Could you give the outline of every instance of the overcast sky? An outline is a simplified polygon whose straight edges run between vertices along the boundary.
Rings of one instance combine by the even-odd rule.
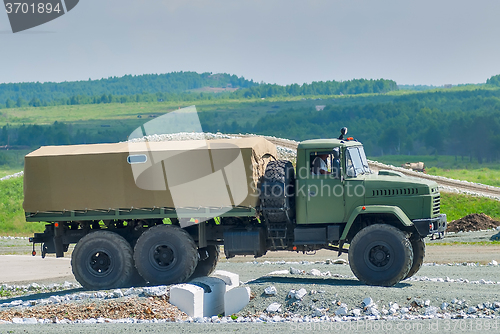
[[[500,0],[422,0],[414,1],[392,0],[114,0],[80,0],[79,4],[70,12],[50,22],[23,32],[12,34],[6,13],[0,13],[0,82],[47,81],[66,81],[94,79],[129,74],[165,73],[174,71],[223,72],[234,74],[259,82],[286,84],[330,80],[347,80],[355,78],[392,79],[401,84],[430,84],[435,85],[485,82],[487,78],[500,73]]]

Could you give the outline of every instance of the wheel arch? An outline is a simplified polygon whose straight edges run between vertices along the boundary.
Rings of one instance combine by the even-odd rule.
[[[365,227],[381,221],[386,224],[391,225],[404,231],[414,231],[414,226],[410,219],[406,215],[399,207],[391,206],[371,205],[373,206],[359,206],[354,209],[349,218],[341,236],[340,241],[352,240],[355,234]]]

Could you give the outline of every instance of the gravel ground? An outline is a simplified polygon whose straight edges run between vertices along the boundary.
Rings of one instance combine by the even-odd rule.
[[[85,292],[79,288],[55,293],[34,294],[3,300],[4,304],[15,300],[30,301],[57,297],[61,299],[70,295],[82,297],[71,301],[53,302],[43,306],[13,307],[0,306],[1,318],[26,324],[1,324],[0,330],[28,333],[39,333],[43,331],[83,333],[93,330],[99,332],[184,332],[189,333],[234,331],[242,333],[276,331],[280,333],[306,331],[327,332],[342,329],[352,332],[401,332],[402,327],[411,332],[436,328],[441,332],[465,332],[489,332],[484,328],[490,325],[492,333],[495,323],[500,322],[500,298],[498,290],[500,267],[492,265],[480,266],[472,264],[435,265],[425,264],[413,280],[406,280],[390,288],[365,286],[355,279],[347,265],[306,262],[290,263],[262,261],[248,263],[223,261],[218,265],[218,269],[239,273],[242,281],[251,288],[255,298],[241,311],[235,321],[228,317],[214,320],[244,323],[214,324],[184,323],[198,321],[213,321],[212,319],[192,320],[167,304],[165,297],[147,297],[140,288],[125,296],[128,290],[122,289],[120,294],[115,291]],[[305,288],[306,293],[301,300],[287,297],[291,289],[298,291]],[[281,303],[282,312],[265,312],[272,303]],[[139,323],[150,321],[155,314],[164,320],[154,320],[161,322],[176,319],[176,323]],[[302,270],[307,274],[270,273],[282,270],[289,272],[290,268]],[[307,275],[315,269],[323,273],[330,272],[330,276],[319,276]],[[264,291],[270,286],[275,286],[276,295],[266,295]],[[42,323],[35,326],[29,324],[38,313]],[[89,317],[67,325],[63,323],[76,319],[83,314]],[[122,323],[108,323],[119,318]],[[50,318],[46,316],[47,309],[52,311]],[[446,309],[442,310],[443,303],[448,303]],[[136,318],[130,318],[132,311]]]
[[[482,246],[475,252],[469,252],[469,261],[464,260],[457,249],[467,249],[468,245],[442,246],[443,240],[428,240],[426,263],[416,275],[389,288],[367,286],[357,281],[347,264],[332,264],[337,254],[327,251],[320,251],[314,256],[284,252],[271,252],[262,258],[240,257],[220,261],[217,268],[240,274],[240,281],[251,288],[254,297],[248,305],[237,314],[238,318],[191,319],[168,304],[168,287],[151,287],[103,291],[84,291],[75,283],[35,285],[4,285],[1,291],[17,291],[17,295],[2,298],[0,306],[0,318],[10,322],[0,325],[0,331],[19,331],[24,333],[63,332],[83,333],[93,330],[100,332],[184,332],[188,333],[233,331],[242,333],[253,332],[301,332],[305,331],[326,332],[345,330],[352,332],[380,332],[397,333],[403,330],[411,332],[434,331],[436,325],[440,332],[487,332],[500,322],[500,296],[497,291],[500,284],[500,252],[498,246]],[[474,242],[488,239],[496,230],[449,234],[444,241]],[[289,296],[292,290],[297,291],[305,289],[305,295],[299,298]],[[281,311],[276,312],[266,311],[272,303],[280,304]],[[269,296],[264,291],[272,285],[277,293]],[[21,239],[7,239],[10,245],[26,241]],[[489,259],[489,264],[479,264],[478,258]],[[447,264],[448,257],[441,254],[450,254],[456,259]],[[35,320],[40,323],[36,326],[28,324]],[[490,248],[497,249],[492,253],[485,251]],[[211,323],[199,324],[194,321],[203,321]],[[42,265],[45,260],[37,258]]]

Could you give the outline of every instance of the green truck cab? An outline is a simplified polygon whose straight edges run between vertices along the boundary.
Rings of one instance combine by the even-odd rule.
[[[239,255],[261,256],[270,251],[308,252],[323,249],[348,254],[350,267],[357,278],[369,285],[391,286],[415,274],[421,267],[425,254],[425,237],[437,233],[443,235],[446,228],[446,215],[440,213],[440,194],[436,183],[406,176],[394,171],[371,172],[361,143],[350,138],[306,140],[298,145],[295,167],[290,161],[278,160],[276,147],[264,138],[247,138],[194,142],[171,142],[140,144],[100,144],[42,148],[26,156],[24,186],[26,220],[47,222],[45,232],[35,234],[31,240],[35,256],[35,244],[41,243],[42,256],[52,253],[61,258],[72,243],[76,245],[71,256],[72,269],[76,279],[87,289],[110,288],[143,284],[167,284],[183,282],[195,277],[208,275],[216,268],[221,245],[227,258]],[[197,184],[191,175],[211,176],[223,173],[222,183],[215,184],[217,191],[209,183]],[[183,185],[178,179],[185,179],[184,194],[176,196]],[[134,174],[133,164],[139,164],[141,174]],[[204,164],[203,157],[211,157]]]
[[[349,244],[349,263],[354,273],[359,279],[368,284],[389,286],[415,274],[422,265],[425,253],[424,237],[437,233],[443,235],[446,228],[446,215],[440,213],[440,194],[436,182],[409,177],[395,171],[380,171],[376,173],[370,170],[362,144],[351,138],[343,140],[337,139],[306,140],[298,145],[297,154],[293,194],[295,207],[293,249],[300,251],[311,251],[323,247],[345,253],[344,244]],[[328,171],[323,174],[314,172],[314,161],[320,157],[324,158]],[[271,180],[268,188],[278,187]]]

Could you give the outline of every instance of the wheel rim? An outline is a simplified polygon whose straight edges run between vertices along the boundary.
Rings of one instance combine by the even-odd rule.
[[[394,252],[392,247],[388,244],[384,242],[373,242],[366,247],[364,257],[365,262],[369,268],[375,271],[382,271],[386,269],[391,266],[394,261]]]
[[[88,272],[97,277],[101,277],[106,276],[111,272],[113,267],[113,263],[110,256],[106,252],[102,251],[98,251],[91,254],[87,263]]]
[[[167,245],[159,244],[151,248],[149,259],[150,259],[150,262],[156,269],[164,271],[170,269],[174,264],[175,266],[177,256],[175,250]]]

